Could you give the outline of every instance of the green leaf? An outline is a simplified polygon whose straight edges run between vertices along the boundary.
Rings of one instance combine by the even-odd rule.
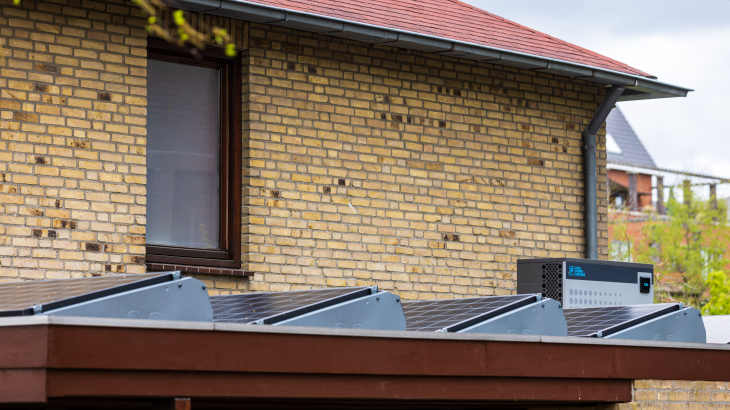
[[[730,314],[730,284],[727,277],[723,271],[713,271],[708,276],[708,282],[710,290],[710,296],[709,300],[702,308],[702,314],[709,315],[725,315]]]
[[[225,50],[225,55],[229,57],[235,57],[237,54],[237,52],[235,48],[235,45],[231,43],[230,43],[226,45]]]
[[[177,10],[173,12],[173,19],[176,25],[180,26],[185,24],[184,12],[181,10]]]

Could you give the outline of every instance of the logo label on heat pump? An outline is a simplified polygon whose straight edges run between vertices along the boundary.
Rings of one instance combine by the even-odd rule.
[[[636,267],[585,263],[579,264],[572,264],[567,266],[566,279],[573,280],[589,281],[639,284],[639,273]],[[642,272],[645,275],[652,275],[652,273]]]
[[[577,266],[569,266],[568,275],[571,276],[579,276],[584,277],[586,276],[581,267]]]

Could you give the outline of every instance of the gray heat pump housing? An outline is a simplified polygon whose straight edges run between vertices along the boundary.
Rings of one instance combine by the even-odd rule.
[[[706,343],[706,331],[700,312],[696,309],[687,307],[680,310],[655,318],[607,336],[604,338],[613,339],[651,340],[660,341],[683,342]]]
[[[206,321],[211,322],[213,314],[205,284],[198,280],[191,278],[180,279],[132,290],[41,313],[47,315],[92,317],[105,318],[123,318],[165,320],[198,321]]]
[[[540,259],[520,259],[517,264],[517,294],[541,293],[544,297],[557,300],[567,309],[574,308],[652,304],[654,300],[653,265],[645,264],[609,261],[566,258],[542,258]],[[650,286],[647,293],[641,293],[639,281],[643,278],[648,278]]]
[[[379,292],[324,308],[272,324],[272,326],[292,326],[348,328],[379,330],[406,330],[406,323],[399,297],[389,292]]]
[[[562,307],[558,301],[551,299],[543,299],[543,300],[518,308],[459,331],[456,333],[480,333],[503,334],[542,335],[545,336],[567,336],[567,325]]]

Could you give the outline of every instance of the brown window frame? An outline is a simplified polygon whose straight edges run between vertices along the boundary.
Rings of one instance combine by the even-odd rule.
[[[242,152],[241,137],[242,133],[241,112],[242,107],[241,68],[241,58],[227,58],[222,49],[211,47],[201,50],[193,50],[187,47],[180,47],[160,39],[148,38],[147,58],[157,60],[221,69],[221,116],[220,151],[221,155],[220,208],[220,250],[199,249],[159,245],[146,245],[146,262],[211,267],[241,268],[241,164]]]

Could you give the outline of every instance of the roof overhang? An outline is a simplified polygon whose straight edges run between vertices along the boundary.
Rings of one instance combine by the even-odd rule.
[[[654,168],[648,168],[641,166],[630,165],[626,164],[620,163],[607,162],[606,168],[609,170],[613,170],[624,171],[630,173],[651,175],[664,177],[667,173],[666,172],[660,171]]]
[[[489,404],[528,407],[544,404],[567,406],[628,402],[632,399],[632,379],[730,381],[730,345],[512,335],[465,334],[294,327],[217,323],[33,316],[0,319],[0,405],[19,409],[21,403],[38,408],[73,408],[129,401],[141,406],[159,400],[179,397],[192,398],[195,408],[240,408],[241,404],[280,408],[326,404],[343,407],[483,407]]]
[[[718,183],[726,183],[730,181],[730,178],[720,177],[716,176],[685,171],[675,170],[664,168],[647,166],[612,160],[608,160],[605,168],[609,169],[625,171],[631,173],[653,175],[663,177],[669,175],[680,175],[716,181]]]
[[[372,25],[348,20],[237,0],[163,0],[171,7],[236,19],[268,24],[376,44],[385,44],[396,47],[440,54],[459,58],[548,73],[561,76],[580,79],[607,86],[627,86],[619,101],[623,101],[679,97],[685,97],[692,89],[672,85],[649,78],[570,62],[450,39],[385,27]]]

